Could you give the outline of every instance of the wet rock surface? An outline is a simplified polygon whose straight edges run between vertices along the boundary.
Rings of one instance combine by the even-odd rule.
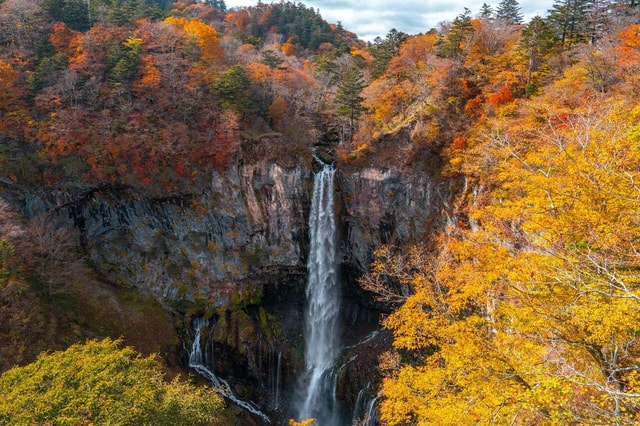
[[[192,315],[206,315],[212,326],[208,339],[212,356],[211,367],[231,382],[238,396],[255,402],[268,413],[284,421],[289,414],[287,407],[304,364],[303,314],[305,307],[306,261],[309,252],[308,217],[314,170],[312,161],[284,162],[266,158],[248,162],[238,160],[225,171],[215,173],[209,184],[190,193],[173,194],[162,198],[152,196],[139,189],[106,186],[95,188],[80,187],[52,190],[16,188],[5,185],[0,195],[21,207],[27,218],[48,211],[61,225],[78,228],[81,242],[93,267],[105,281],[124,286],[133,286],[152,293],[170,309],[184,316],[183,337],[188,341],[188,324]],[[368,270],[375,250],[383,244],[403,244],[429,235],[438,226],[446,188],[426,173],[406,168],[351,167],[339,170],[335,182],[338,200],[336,212],[340,226],[340,261],[343,298],[340,317],[343,324],[341,362],[344,367],[336,375],[336,394],[346,411],[358,410],[358,393],[373,399],[377,383],[370,375],[376,368],[379,354],[388,349],[392,338],[384,331],[367,340],[368,333],[378,328],[379,313],[370,295],[358,288],[355,279]]]

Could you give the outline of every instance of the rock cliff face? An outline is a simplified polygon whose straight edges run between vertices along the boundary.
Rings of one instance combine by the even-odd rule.
[[[257,288],[249,288],[253,284],[262,284],[286,275],[304,275],[308,250],[307,219],[313,171],[303,163],[287,167],[265,160],[247,164],[235,163],[224,172],[214,173],[210,186],[198,193],[183,194],[164,198],[153,198],[138,190],[118,188],[97,188],[69,190],[13,192],[14,201],[22,206],[27,217],[52,210],[59,220],[78,229],[83,243],[98,270],[109,277],[122,278],[167,300],[203,298],[217,306],[227,305],[231,295],[239,290],[244,297]],[[432,231],[443,202],[444,186],[427,174],[395,169],[361,168],[340,171],[337,184],[341,203],[338,212],[342,226],[341,261],[357,275],[367,271],[376,248],[385,243],[401,244],[426,235]]]
[[[23,208],[26,216],[52,211],[60,223],[77,228],[83,245],[96,270],[109,281],[131,285],[152,293],[187,319],[194,314],[204,314],[211,318],[211,352],[218,354],[212,367],[235,384],[238,396],[256,401],[274,416],[286,416],[286,394],[292,393],[302,366],[302,333],[308,240],[307,220],[313,181],[312,161],[279,161],[271,157],[251,160],[238,160],[225,171],[214,174],[209,185],[196,192],[159,198],[134,189],[105,187],[49,191],[12,188],[1,193]],[[337,191],[340,200],[337,211],[342,228],[340,255],[343,273],[343,345],[353,347],[377,325],[378,314],[352,279],[367,271],[376,248],[385,243],[401,244],[431,233],[442,206],[444,187],[427,174],[400,168],[350,167],[338,170]],[[349,384],[337,392],[345,402],[345,412],[353,411],[356,404],[354,393],[361,385],[354,377],[368,377],[369,367],[347,363],[348,380],[341,378],[336,382]],[[347,349],[341,358],[349,360],[366,358]],[[375,349],[370,348],[366,363],[376,363]],[[182,329],[186,339],[192,327],[186,320]],[[275,385],[279,400],[272,400]]]
[[[438,221],[438,215],[442,208],[445,189],[444,185],[435,181],[430,175],[410,170],[367,168],[356,170],[347,170],[342,173],[341,190],[344,209],[342,219],[345,226],[343,262],[359,274],[367,271],[373,258],[373,252],[383,244],[403,244],[426,236],[433,231],[434,223]]]
[[[82,240],[96,268],[107,277],[126,280],[141,288],[147,289],[167,301],[204,299],[218,307],[228,304],[233,293],[244,295],[258,289],[245,287],[255,281],[263,282],[282,273],[296,275],[304,272],[306,213],[308,202],[309,170],[301,165],[285,168],[275,163],[263,161],[247,165],[237,163],[225,172],[214,174],[210,186],[201,192],[164,198],[152,198],[137,190],[106,188],[78,191],[28,192],[22,194],[20,202],[28,216],[45,211],[54,211],[58,219],[79,229]]]

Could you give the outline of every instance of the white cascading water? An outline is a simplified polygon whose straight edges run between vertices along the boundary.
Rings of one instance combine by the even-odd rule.
[[[335,169],[330,165],[324,165],[323,169],[315,175],[311,209],[309,221],[310,235],[310,252],[308,262],[308,279],[306,293],[308,306],[305,321],[305,360],[306,366],[301,387],[302,395],[297,405],[299,419],[316,418],[321,425],[335,424],[335,400],[331,387],[330,371],[334,365],[340,349],[337,328],[340,301],[337,268],[337,237],[334,207],[334,191],[333,184]]]
[[[282,370],[282,351],[270,348],[268,353],[267,380],[267,385],[271,398],[270,408],[275,411],[280,410],[280,402],[282,382],[281,374]]]
[[[360,420],[363,418],[367,408],[367,403],[365,393],[370,387],[370,383],[367,383],[365,387],[360,390],[357,395],[356,401],[354,405],[352,420],[352,425],[359,424]]]
[[[266,423],[270,423],[270,419],[263,413],[251,404],[245,401],[238,399],[231,390],[228,382],[218,376],[207,367],[207,356],[201,345],[201,329],[209,325],[207,319],[199,317],[194,320],[194,336],[189,359],[189,366],[197,371],[201,375],[209,380],[214,388],[224,397],[255,415],[263,419]]]
[[[375,397],[368,402],[366,412],[365,421],[364,425],[367,426],[373,426],[376,424],[377,420],[377,397]]]

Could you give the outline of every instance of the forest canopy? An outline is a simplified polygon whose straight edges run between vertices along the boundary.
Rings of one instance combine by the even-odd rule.
[[[380,421],[385,424],[516,424],[634,424],[640,422],[640,103],[640,9],[637,1],[557,0],[546,14],[525,22],[516,1],[506,0],[475,12],[465,9],[450,21],[416,35],[393,30],[369,44],[300,3],[282,2],[228,10],[223,2],[3,0],[0,7],[0,182],[7,187],[39,188],[82,187],[138,188],[162,196],[201,189],[215,175],[250,153],[309,162],[312,145],[327,146],[339,167],[411,168],[448,184],[450,192],[432,237],[416,236],[411,246],[380,248],[369,273],[359,282],[388,309],[384,325],[394,333],[393,349],[381,357]],[[92,421],[128,424],[208,424],[222,406],[217,395],[178,381],[163,382],[158,362],[108,340],[71,346],[67,351],[43,355],[34,363],[7,371],[0,378],[0,422],[18,418],[25,423]],[[43,299],[54,295],[56,280],[47,280],[47,264],[20,246],[16,232],[0,232],[0,314],[16,319],[3,334],[15,337],[27,310],[24,287]],[[39,265],[38,280],[17,280],[25,265]],[[14,362],[29,362],[17,353]]]
[[[176,379],[170,382],[164,381],[162,370],[158,361],[152,357],[143,358],[131,348],[121,346],[119,342],[106,339],[100,342],[92,341],[72,346],[65,351],[42,355],[34,363],[9,370],[0,376],[0,424],[107,424],[134,425],[152,424],[157,425],[209,425],[215,421],[223,406],[222,398],[213,390],[192,385]]]

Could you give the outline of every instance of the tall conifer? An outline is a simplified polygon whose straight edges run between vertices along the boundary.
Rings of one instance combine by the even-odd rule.
[[[523,16],[521,13],[521,8],[517,0],[502,0],[498,5],[496,12],[496,16],[497,20],[507,25],[517,25],[523,23]]]

